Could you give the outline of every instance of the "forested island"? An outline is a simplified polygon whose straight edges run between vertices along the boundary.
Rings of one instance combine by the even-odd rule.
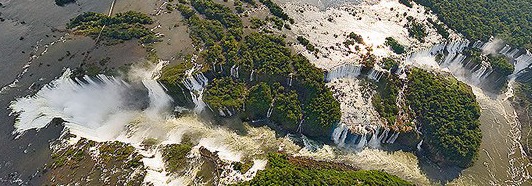
[[[414,112],[423,136],[425,149],[429,151],[429,155],[432,160],[439,163],[444,163],[454,164],[463,167],[471,166],[477,157],[482,137],[479,120],[480,114],[480,107],[476,101],[476,98],[471,89],[468,85],[459,81],[452,77],[432,72],[428,72],[421,69],[414,68],[409,72],[408,79],[408,88],[406,91],[407,102]]]
[[[239,16],[226,6],[216,3],[211,0],[192,0],[188,2],[182,2],[176,5],[186,19],[192,39],[200,48],[199,58],[196,62],[203,66],[202,72],[209,78],[210,82],[205,92],[204,100],[214,114],[224,117],[237,116],[246,121],[262,120],[267,119],[277,124],[287,131],[295,133],[300,132],[308,136],[328,138],[333,129],[339,121],[340,115],[340,108],[339,104],[332,95],[331,91],[325,87],[324,72],[313,65],[304,56],[292,54],[283,37],[275,34],[269,34],[265,31],[250,30],[248,34],[243,33],[244,28]],[[168,66],[163,71],[162,82],[172,89],[183,81],[184,76],[179,76],[180,80],[176,79],[177,75],[163,72],[184,72],[187,65]],[[264,1],[274,14],[285,20],[291,20],[284,14],[278,12],[283,10]]]

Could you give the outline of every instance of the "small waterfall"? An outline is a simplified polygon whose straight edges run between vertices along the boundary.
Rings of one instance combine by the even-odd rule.
[[[423,142],[423,140],[421,140],[418,144],[417,146],[417,150],[420,151],[422,150],[421,146]]]
[[[253,80],[254,72],[256,71],[252,70],[252,72],[251,72],[249,81],[252,82]]]
[[[343,132],[344,128],[345,128],[343,124],[340,125],[336,128],[334,129],[332,134],[331,137],[334,142],[336,143],[334,144],[338,144],[339,142],[340,137],[342,132]]]
[[[389,128],[386,128],[379,138],[379,142],[384,143],[383,140],[383,139],[387,139],[388,135],[388,134],[390,130]]]
[[[372,148],[376,148],[380,146],[380,142],[378,138],[379,130],[375,130],[375,131],[372,135],[368,143],[368,146]]]
[[[368,73],[368,78],[378,82],[385,73],[385,72],[374,69],[371,69],[369,75]]]
[[[292,86],[293,74],[294,73],[290,73],[288,83],[290,87]]]
[[[304,119],[302,119],[299,124],[298,126],[297,133],[301,133],[302,131],[302,125],[304,121]]]
[[[346,64],[334,68],[326,73],[326,81],[329,82],[335,79],[346,78],[353,78],[357,77],[361,75],[362,66],[359,64]]]
[[[361,149],[366,145],[367,141],[367,139],[366,134],[363,134],[360,139],[358,143],[356,145],[356,149]]]
[[[239,67],[235,65],[233,65],[230,70],[230,72],[231,76],[235,78],[239,78]]]
[[[273,99],[272,103],[271,103],[269,108],[267,112],[267,118],[270,118],[273,111],[273,107],[274,105],[275,99]]]
[[[387,142],[387,143],[392,144],[395,142],[398,137],[400,133],[399,132],[395,132],[390,138]]]
[[[182,82],[189,91],[190,91],[192,99],[195,105],[194,112],[199,113],[203,111],[206,105],[203,101],[202,99],[204,90],[208,83],[208,79],[204,76],[204,74],[200,72],[201,73],[192,74],[194,73],[196,69],[200,69],[196,66],[186,71],[187,78]]]

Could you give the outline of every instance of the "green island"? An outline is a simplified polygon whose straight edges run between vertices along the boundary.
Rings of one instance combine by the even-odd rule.
[[[286,154],[274,153],[268,154],[268,163],[266,169],[259,171],[255,177],[251,180],[237,184],[236,185],[316,185],[394,185],[401,186],[414,185],[393,175],[377,170],[339,170],[334,167],[321,166],[317,167],[312,166],[310,167],[303,165],[294,163]],[[319,164],[321,163],[311,160],[306,161],[313,161],[306,164]]]
[[[467,85],[451,77],[414,68],[408,75],[408,87],[405,94],[409,105],[415,114],[417,120],[423,134],[425,148],[430,154],[430,158],[434,161],[440,163],[448,163],[464,167],[468,167],[472,165],[478,154],[482,136],[479,126],[480,108],[473,93],[471,88]]]
[[[532,26],[532,14],[530,10],[532,6],[532,1],[526,0],[497,0],[493,1],[487,0],[413,0],[418,3],[429,8],[449,27],[461,33],[471,40],[480,40],[487,41],[492,35],[502,39],[515,47],[523,47],[528,49],[532,49],[532,34],[530,34]]]
[[[138,39],[140,43],[146,44],[160,41],[153,31],[146,27],[146,25],[152,24],[153,20],[149,16],[139,12],[132,11],[128,11],[123,13],[119,13],[114,16],[109,17],[103,14],[91,12],[86,12],[70,20],[70,21],[67,25],[67,29],[73,29],[75,33],[89,36],[95,39],[104,39],[110,43],[121,42],[133,39]]]
[[[331,92],[325,85],[324,72],[309,62],[304,56],[293,54],[283,37],[250,29],[243,32],[244,28],[241,19],[231,10],[211,0],[193,0],[189,1],[181,1],[177,6],[189,26],[189,34],[198,47],[199,57],[195,62],[202,65],[201,72],[205,74],[211,83],[207,86],[204,96],[204,101],[214,113],[222,117],[237,116],[246,121],[269,119],[289,132],[296,132],[300,128],[302,133],[308,136],[328,138],[330,134],[340,119],[340,105]],[[164,68],[161,80],[171,90],[180,90],[184,76],[177,73],[182,73],[191,65],[172,65]],[[279,13],[278,6],[269,5],[270,1],[264,1],[274,14],[286,20],[290,19]],[[271,117],[267,114],[270,109]]]
[[[405,47],[401,45],[398,41],[391,37],[387,37],[385,43],[387,46],[391,47],[392,51],[397,54],[401,54],[405,53]]]

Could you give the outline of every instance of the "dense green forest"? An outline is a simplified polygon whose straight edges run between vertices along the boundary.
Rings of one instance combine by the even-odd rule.
[[[522,47],[532,49],[532,1],[528,0],[413,0],[420,4],[428,7],[435,12],[442,21],[451,28],[465,35],[468,39],[475,40],[481,40],[486,41],[492,36],[501,38],[513,46]]]
[[[75,29],[74,32],[90,36],[96,39],[99,36],[110,41],[119,41],[137,39],[142,43],[152,43],[157,41],[160,39],[149,29],[144,25],[153,24],[153,20],[148,16],[140,12],[128,11],[129,12],[119,13],[114,16],[109,17],[103,14],[91,12],[86,12],[70,20],[66,27],[69,29]],[[104,25],[106,29],[103,29]]]
[[[397,100],[401,85],[401,81],[395,76],[392,75],[387,78],[382,78],[378,85],[377,92],[372,98],[372,104],[381,117],[385,118],[389,126],[391,126],[395,124],[399,110],[397,104]]]
[[[415,113],[418,121],[418,126],[424,135],[424,144],[432,156],[432,160],[446,160],[439,163],[451,163],[463,167],[471,166],[478,155],[479,148],[482,136],[479,126],[480,108],[472,91],[469,86],[451,77],[431,73],[414,67],[408,75],[408,89],[405,94],[409,105]]]
[[[268,164],[266,169],[259,171],[255,177],[252,180],[237,184],[235,185],[395,185],[393,186],[414,185],[393,175],[377,170],[360,170],[356,171],[352,170],[339,170],[327,168],[310,168],[294,164],[288,160],[287,154],[277,154],[273,153],[268,155]]]
[[[276,35],[250,30],[247,34],[243,34],[243,27],[242,20],[230,9],[211,0],[192,0],[188,2],[183,1],[177,6],[189,27],[190,36],[198,48],[200,58],[196,61],[204,67],[202,71],[211,81],[204,95],[204,100],[215,113],[228,110],[245,120],[269,119],[290,132],[297,132],[298,126],[302,125],[302,131],[305,135],[319,137],[327,137],[339,121],[340,117],[340,106],[337,100],[332,96],[332,92],[325,86],[324,72],[309,62],[307,58],[301,55],[292,54],[283,37]],[[163,69],[163,82],[171,88],[183,80],[182,74],[189,65],[172,65]],[[284,19],[289,19],[278,12],[278,6],[273,4],[269,1],[262,1],[272,10],[272,14],[276,14]],[[271,117],[266,116],[270,109]]]

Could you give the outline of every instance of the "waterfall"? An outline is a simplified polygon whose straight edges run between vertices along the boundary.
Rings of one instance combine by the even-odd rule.
[[[253,72],[251,72],[249,81],[252,82],[253,80],[254,70],[251,71]]]
[[[382,141],[388,137],[388,134],[390,130],[389,128],[385,128],[385,129],[383,133],[382,135],[381,133],[381,135],[378,140],[380,141],[378,142],[384,143]]]
[[[358,143],[357,145],[356,143],[356,149],[361,149],[365,146],[367,141],[366,136],[366,134],[363,134],[360,139]]]
[[[380,141],[378,139],[379,130],[375,130],[375,131],[372,135],[369,142],[368,141],[368,146],[374,148],[376,148],[380,146]]]
[[[270,106],[267,112],[267,118],[270,118],[273,111],[273,107],[274,105],[275,99],[273,99],[271,104],[270,105]]]
[[[293,74],[291,73],[290,72],[289,79],[288,83],[290,87],[292,86]]]
[[[347,128],[344,124],[340,124],[339,126],[334,129],[332,135],[331,134],[332,140],[336,143],[334,144],[339,144],[340,142],[340,138],[342,134]]]
[[[422,140],[418,143],[417,148],[418,149],[416,150],[421,151],[421,146],[423,142],[423,140]]]
[[[239,71],[238,73],[239,68],[240,67],[236,66],[236,64],[232,66],[230,70],[230,72],[231,76],[235,78],[239,78]]]
[[[190,91],[193,102],[195,105],[194,112],[199,113],[203,111],[206,105],[203,101],[202,99],[204,90],[208,83],[208,79],[204,76],[204,74],[200,72],[195,74],[193,74],[197,68],[198,70],[200,66],[196,66],[186,71],[187,78],[182,82],[189,91]]]
[[[419,67],[428,66],[433,68],[446,69],[464,81],[467,81],[477,86],[487,85],[491,86],[505,78],[503,77],[494,77],[493,74],[496,74],[489,63],[484,62],[472,68],[471,61],[466,61],[467,56],[463,55],[462,51],[468,47],[477,48],[481,49],[486,52],[493,52],[501,54],[511,59],[511,62],[514,64],[515,70],[508,78],[516,78],[528,71],[532,70],[532,54],[528,51],[524,50],[514,49],[507,45],[503,47],[498,47],[498,44],[495,40],[490,43],[484,43],[481,41],[477,41],[470,46],[470,42],[467,40],[462,40],[434,45],[433,47],[418,51],[407,56],[405,63]],[[443,58],[436,61],[435,57],[441,54]],[[371,74],[367,76],[374,78],[379,77],[375,74]]]
[[[359,64],[347,64],[340,66],[336,67],[331,70],[327,72],[326,77],[326,81],[329,82],[335,79],[346,78],[353,78],[357,77],[361,75],[362,66]]]
[[[375,69],[371,69],[369,75],[368,73],[368,78],[378,82],[383,75],[384,74],[386,74],[382,71],[376,70]]]
[[[302,125],[304,121],[304,119],[302,119],[299,124],[298,127],[297,132],[300,133],[302,132]]]
[[[399,132],[395,132],[394,135],[392,135],[388,141],[387,142],[387,143],[392,144],[395,142],[398,137],[400,133]]]

